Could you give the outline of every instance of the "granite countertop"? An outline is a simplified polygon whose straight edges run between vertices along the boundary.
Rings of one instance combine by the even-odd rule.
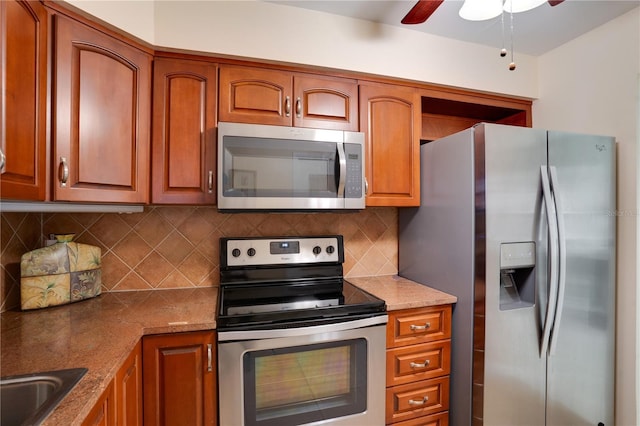
[[[378,297],[385,300],[388,311],[423,307],[446,304],[451,304],[456,302],[457,298],[451,295],[396,275],[388,275],[384,276],[380,276],[348,278],[349,282]]]
[[[74,425],[82,422],[132,350],[143,335],[216,329],[217,287],[189,289],[118,292],[105,293],[96,298],[67,305],[31,311],[7,311],[0,315],[1,337],[0,376],[5,376],[81,367],[89,369],[85,375],[52,413],[48,416],[43,425]]]
[[[217,287],[190,289],[160,290],[104,293],[98,297],[73,304],[30,311],[7,311],[0,315],[1,351],[0,376],[6,376],[82,367],[89,369],[85,375],[44,422],[44,426],[81,424],[131,351],[143,335],[216,329]],[[348,278],[351,283],[385,300],[388,311],[455,303],[455,297],[396,275]]]

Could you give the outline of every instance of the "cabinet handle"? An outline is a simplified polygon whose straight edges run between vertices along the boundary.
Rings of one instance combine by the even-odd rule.
[[[286,96],[285,101],[285,114],[288,118],[290,116],[291,112],[291,100],[289,96]]]
[[[207,344],[207,371],[210,372],[212,371],[212,344]]]
[[[0,150],[0,173],[3,172],[6,164],[6,157],[1,148]]]
[[[426,323],[423,325],[418,325],[412,324],[410,325],[410,329],[415,331],[426,330],[430,328],[430,323]]]
[[[365,177],[364,183],[365,189],[365,196],[369,194],[368,193],[369,186],[367,178]]]
[[[301,117],[302,107],[302,102],[300,97],[298,97],[296,101],[296,115],[299,119]]]
[[[68,163],[66,157],[60,157],[59,174],[60,186],[62,187],[66,187],[69,176],[69,168]]]
[[[213,191],[213,172],[214,171],[210,170],[208,172],[208,193],[212,193]]]
[[[412,399],[408,400],[408,404],[412,406],[424,405],[428,400],[428,396],[424,396],[421,400],[414,400]]]
[[[430,362],[429,360],[425,360],[423,363],[411,362],[410,363],[410,367],[413,368],[424,368],[428,366],[429,366]]]

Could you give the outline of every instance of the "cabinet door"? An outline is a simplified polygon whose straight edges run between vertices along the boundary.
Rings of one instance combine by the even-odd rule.
[[[0,78],[0,92],[3,98],[0,104],[0,122],[1,150],[0,157],[4,156],[4,167],[0,167],[0,195],[4,199],[46,200],[46,117],[47,95],[47,46],[48,22],[47,13],[41,2],[13,1],[0,1],[0,62],[2,66],[2,78]]]
[[[292,126],[292,99],[293,77],[291,73],[281,71],[250,67],[220,66],[220,72],[219,121],[228,122],[251,123]]]
[[[147,203],[149,196],[149,171],[151,56],[119,40],[60,15],[56,16],[54,111],[55,122],[54,135],[54,156],[53,161],[57,168],[54,190],[55,199],[70,201]]]
[[[117,424],[120,426],[137,426],[142,424],[142,358],[141,343],[138,343],[116,374],[115,381],[115,395]]]
[[[112,380],[92,409],[89,414],[82,423],[82,426],[114,426],[116,425],[114,384]]]
[[[215,204],[215,186],[216,136],[215,127],[216,105],[216,65],[210,63],[176,59],[158,58],[154,63],[153,112],[152,169],[152,203],[165,204],[169,203],[188,204]]]
[[[356,81],[342,78],[326,78],[300,74],[296,74],[294,78],[294,97],[293,101],[294,115],[293,124],[298,127],[302,127],[358,131],[358,87]]]
[[[366,135],[366,175],[368,186],[366,206],[418,206],[420,202],[420,162],[420,135],[421,123],[420,96],[416,89],[390,85],[360,84],[360,128]]]
[[[144,421],[144,425],[214,425],[217,421],[216,407],[217,403],[215,368],[216,364],[215,353],[216,346],[214,332],[192,332],[147,336],[143,337],[143,347]]]

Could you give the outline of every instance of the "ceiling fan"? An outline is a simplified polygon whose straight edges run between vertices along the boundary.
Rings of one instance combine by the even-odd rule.
[[[418,0],[417,2],[401,21],[402,24],[419,24],[424,22],[431,16],[444,0]],[[548,0],[548,2],[551,6],[555,6],[563,2],[565,0]]]

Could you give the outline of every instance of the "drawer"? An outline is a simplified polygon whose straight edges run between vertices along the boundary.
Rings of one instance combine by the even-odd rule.
[[[448,426],[449,422],[448,421],[449,419],[448,412],[445,412],[437,414],[419,417],[413,419],[391,424],[394,426]]]
[[[386,382],[387,386],[393,386],[433,378],[450,374],[450,360],[451,344],[450,340],[443,340],[434,342],[389,349],[387,350],[386,359]]]
[[[390,348],[451,338],[451,305],[440,305],[432,307],[403,310],[395,312],[389,312],[389,322],[387,326],[387,347]]]
[[[386,422],[391,423],[413,419],[421,416],[435,414],[449,409],[449,376],[439,378],[421,381],[408,384],[391,387],[386,389]]]

